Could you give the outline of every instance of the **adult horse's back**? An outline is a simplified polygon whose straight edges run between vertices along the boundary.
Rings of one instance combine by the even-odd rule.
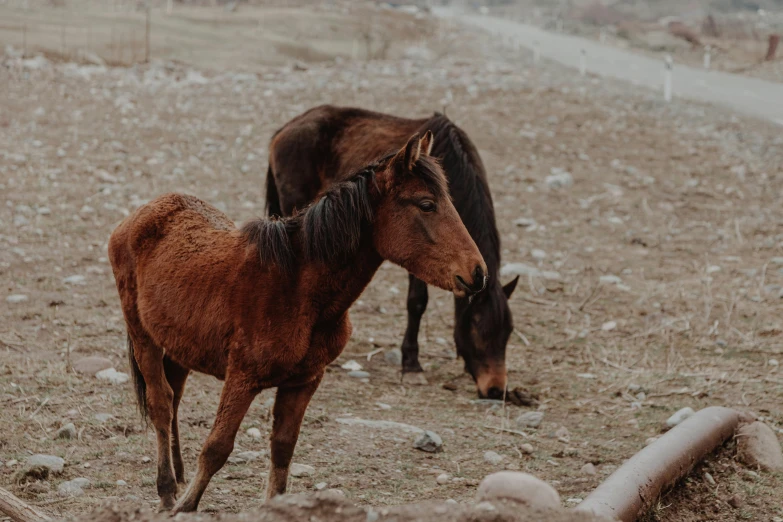
[[[458,353],[464,360],[466,370],[476,381],[480,397],[503,398],[506,385],[505,351],[509,336],[513,329],[512,316],[507,302],[517,283],[517,278],[504,287],[499,281],[500,243],[491,196],[483,163],[476,148],[466,134],[444,115],[437,113],[430,118],[410,119],[354,108],[319,106],[296,117],[277,132],[271,141],[267,179],[267,212],[271,215],[291,215],[295,209],[304,207],[329,185],[344,178],[358,167],[403,145],[411,134],[430,130],[434,135],[432,155],[439,159],[447,177],[454,206],[486,262],[490,279],[487,289],[472,299],[455,298],[455,322],[454,337]],[[402,370],[404,374],[423,372],[419,360],[418,330],[428,301],[427,284],[410,274],[407,305],[408,323],[402,346]]]

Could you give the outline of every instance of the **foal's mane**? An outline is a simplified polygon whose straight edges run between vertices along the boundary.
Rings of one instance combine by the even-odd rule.
[[[358,250],[363,232],[372,222],[374,214],[371,187],[379,192],[375,179],[376,171],[387,164],[396,153],[390,153],[347,178],[330,186],[318,199],[307,207],[286,218],[262,218],[248,222],[241,228],[241,233],[250,244],[256,245],[262,264],[274,264],[287,272],[292,271],[299,260],[293,242],[294,236],[299,236],[305,261],[331,263],[349,258]],[[435,159],[428,156],[421,156],[412,169],[412,173],[438,195],[449,194],[445,179]]]

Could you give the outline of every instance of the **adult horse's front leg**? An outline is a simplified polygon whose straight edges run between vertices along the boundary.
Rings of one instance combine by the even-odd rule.
[[[423,370],[419,362],[419,351],[418,336],[420,327],[421,319],[426,309],[428,302],[428,295],[427,284],[411,274],[409,277],[409,288],[407,302],[408,318],[408,322],[401,348],[402,356],[402,367],[403,377],[406,378],[406,374],[421,374]],[[409,375],[406,380],[411,380],[426,381],[422,375]]]
[[[308,383],[297,387],[278,387],[273,411],[274,417],[271,439],[271,467],[268,484],[266,498],[270,499],[277,495],[285,493],[290,464],[298,438],[305,411],[323,376],[323,372]]]
[[[223,466],[233,450],[235,437],[243,419],[249,407],[256,395],[256,391],[251,384],[241,376],[232,375],[229,370],[223,389],[216,418],[212,429],[202,449],[198,462],[196,474],[183,496],[177,503],[172,513],[195,511],[205,490],[213,475]]]

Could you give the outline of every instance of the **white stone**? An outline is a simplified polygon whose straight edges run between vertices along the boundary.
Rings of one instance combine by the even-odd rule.
[[[290,475],[297,478],[308,477],[312,477],[315,473],[315,469],[311,466],[303,464],[293,463],[290,468]]]
[[[6,302],[10,304],[16,304],[28,301],[28,297],[27,295],[19,294],[13,294],[6,297]]]
[[[82,275],[73,275],[67,277],[63,279],[63,284],[80,285],[85,284],[85,277]]]
[[[477,498],[479,502],[483,501],[508,499],[520,502],[534,509],[559,509],[561,504],[560,497],[554,488],[545,482],[527,473],[506,471],[501,471],[490,475],[484,478],[478,487]]]
[[[609,321],[602,324],[601,329],[604,331],[610,331],[616,329],[617,325],[618,324],[614,321]]]
[[[103,370],[99,372],[95,375],[97,379],[108,382],[115,385],[123,384],[129,381],[130,379],[129,375],[125,373],[121,372],[117,372],[114,368],[108,368],[110,369]]]
[[[26,467],[29,468],[40,466],[47,468],[52,473],[57,474],[63,472],[65,461],[61,458],[56,456],[40,454],[36,454],[28,458],[26,462]]]
[[[436,479],[436,481],[439,485],[443,485],[447,484],[451,481],[451,477],[448,473],[444,473],[439,475]]]
[[[503,456],[493,451],[486,451],[484,454],[484,461],[492,465],[498,465],[503,462],[504,458]]]
[[[363,369],[363,367],[361,364],[354,360],[350,360],[340,366],[342,368],[349,371],[359,371]]]
[[[515,419],[515,423],[520,427],[524,427],[535,428],[539,427],[544,417],[544,413],[540,411],[530,411],[522,414]]]
[[[249,428],[246,432],[248,436],[249,436],[255,439],[260,439],[262,435],[260,430],[257,428]]]

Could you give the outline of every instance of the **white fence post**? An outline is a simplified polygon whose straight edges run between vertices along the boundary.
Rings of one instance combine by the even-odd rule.
[[[671,55],[667,55],[665,59],[664,82],[664,98],[666,102],[670,102],[672,98],[672,77],[673,61]]]

